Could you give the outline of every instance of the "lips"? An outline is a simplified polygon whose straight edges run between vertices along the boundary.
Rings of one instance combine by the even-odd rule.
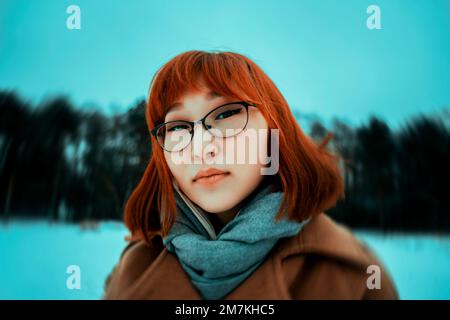
[[[205,178],[206,178],[218,175],[228,175],[229,173],[229,172],[221,170],[214,168],[209,168],[205,170],[201,170],[194,176],[193,181],[194,182],[195,182],[200,179]]]

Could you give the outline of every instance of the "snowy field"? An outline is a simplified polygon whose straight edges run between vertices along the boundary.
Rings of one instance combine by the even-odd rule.
[[[97,299],[101,297],[104,280],[117,260],[125,244],[123,239],[127,232],[123,225],[117,222],[106,222],[83,229],[78,225],[52,224],[42,221],[15,221],[7,224],[0,222],[0,299]],[[412,235],[391,234],[385,235],[357,230],[356,235],[370,246],[382,260],[389,270],[398,288],[402,299],[450,299],[450,236]],[[65,271],[69,265],[79,265],[81,272],[81,288],[73,290],[67,289],[66,280],[69,275]]]

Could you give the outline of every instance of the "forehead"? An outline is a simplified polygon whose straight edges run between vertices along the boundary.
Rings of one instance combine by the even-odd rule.
[[[222,98],[223,96],[219,94],[218,93],[208,89],[196,92],[189,92],[182,95],[180,99],[169,106],[168,109],[167,113],[169,113],[182,110],[184,107],[183,101],[187,98],[192,96],[201,97],[205,100],[208,101],[212,101],[218,98]]]

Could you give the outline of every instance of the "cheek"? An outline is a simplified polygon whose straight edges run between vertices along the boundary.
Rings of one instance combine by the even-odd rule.
[[[241,159],[245,156],[245,165],[258,167],[267,163],[268,151],[268,144],[269,132],[267,124],[265,120],[262,116],[258,115],[248,123],[248,126],[243,133],[235,137],[236,153],[237,159]],[[243,162],[238,160],[236,164],[242,164]]]
[[[188,167],[189,165],[183,163],[182,159],[183,155],[182,154],[172,153],[165,153],[165,156],[166,162],[172,174],[176,181],[180,184],[184,185],[188,179],[189,181]]]
[[[237,165],[254,166],[259,166],[262,164],[266,163],[266,158],[268,155],[267,151],[268,149],[268,133],[267,128],[263,130],[255,130],[254,133],[244,136],[240,136],[236,138],[236,157],[235,157]]]

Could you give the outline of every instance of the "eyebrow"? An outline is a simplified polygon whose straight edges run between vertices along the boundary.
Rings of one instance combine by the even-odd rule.
[[[177,110],[178,109],[183,106],[183,104],[179,102],[177,102],[169,106],[168,111],[166,115],[171,112],[173,112]],[[209,100],[211,100],[221,97],[223,97],[217,93],[213,91],[209,91],[206,95],[206,99]]]

